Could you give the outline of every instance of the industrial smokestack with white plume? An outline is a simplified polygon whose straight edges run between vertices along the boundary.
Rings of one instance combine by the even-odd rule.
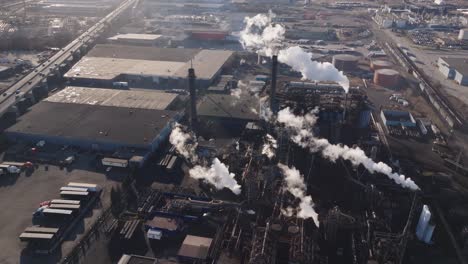
[[[241,192],[241,187],[234,178],[236,176],[232,173],[230,173],[228,167],[224,164],[217,158],[212,161],[212,165],[209,167],[203,167],[198,165],[189,170],[190,177],[197,179],[200,179],[212,185],[219,190],[226,188],[230,189],[234,194],[239,195]]]
[[[227,188],[237,195],[241,193],[241,186],[235,181],[234,174],[229,172],[228,167],[216,158],[213,159],[211,167],[205,167],[198,165],[189,170],[190,177],[197,179],[201,179],[208,183],[213,185],[218,190],[225,188]],[[194,164],[199,163],[199,158],[196,151],[198,144],[194,135],[188,131],[184,131],[183,127],[179,123],[175,123],[169,138],[170,143],[175,147],[178,153],[186,158],[190,163]]]
[[[306,219],[311,217],[317,227],[319,226],[318,215],[313,207],[314,205],[311,195],[306,195],[306,191],[307,189],[303,177],[297,169],[293,167],[291,168],[283,164],[279,163],[278,166],[282,171],[285,177],[286,188],[292,195],[300,200],[299,207],[295,210],[297,213],[297,217]],[[293,208],[287,208],[284,213],[289,216],[292,216]]]
[[[198,145],[195,137],[189,132],[184,131],[182,127],[179,123],[174,123],[172,131],[169,137],[169,140],[172,145],[175,146],[177,152],[188,160],[192,162],[197,162],[198,158],[196,154],[196,149]]]
[[[363,150],[357,147],[355,148],[351,148],[345,145],[336,145],[332,144],[326,139],[319,139],[313,134],[312,130],[317,120],[316,109],[302,116],[296,116],[288,107],[278,112],[277,121],[290,130],[290,136],[291,140],[303,148],[307,148],[312,152],[320,152],[322,156],[333,162],[340,158],[350,161],[354,166],[363,165],[370,173],[382,173],[395,182],[403,187],[413,190],[419,190],[419,188],[414,181],[393,171],[391,167],[381,161],[377,163],[367,156]]]
[[[240,33],[240,41],[244,48],[266,56],[271,56],[277,54],[280,62],[288,65],[296,71],[301,72],[303,79],[315,81],[333,81],[339,83],[348,93],[349,87],[349,80],[342,72],[337,70],[331,63],[312,61],[312,53],[307,52],[298,46],[294,46],[286,48],[281,48],[281,43],[284,39],[285,29],[282,25],[277,24],[273,25],[272,20],[275,16],[271,11],[268,15],[264,14],[258,14],[253,17],[246,17],[244,21],[246,25],[244,29]]]

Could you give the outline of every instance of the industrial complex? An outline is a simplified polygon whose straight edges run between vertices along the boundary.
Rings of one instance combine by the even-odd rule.
[[[461,0],[418,1],[414,0],[367,1],[203,0],[158,1],[152,0],[26,0],[0,0],[0,204],[8,217],[0,219],[0,263],[42,263],[79,264],[83,263],[302,264],[353,264],[468,263],[468,125],[468,72],[468,3]]]

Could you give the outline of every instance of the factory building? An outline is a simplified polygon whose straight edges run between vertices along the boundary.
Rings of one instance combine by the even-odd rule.
[[[166,110],[174,109],[176,104],[180,103],[181,101],[178,94],[155,91],[150,91],[143,89],[122,90],[118,89],[105,89],[99,88],[77,87],[69,86],[57,93],[45,99],[43,101],[58,103],[83,104],[120,107],[141,109]]]
[[[197,106],[198,119],[206,125],[207,133],[223,134],[224,129],[228,134],[234,132],[240,128],[243,128],[248,122],[255,122],[259,120],[260,104],[258,98],[251,96],[239,98],[235,96],[223,94],[207,94]]]
[[[416,122],[414,118],[411,113],[406,111],[388,110],[382,110],[380,115],[383,122],[385,126],[390,127],[390,126],[403,127],[416,127]]]
[[[314,41],[319,40],[332,40],[336,38],[336,32],[332,29],[325,27],[309,27],[305,28],[298,28],[290,30],[287,30],[285,36],[289,39],[305,39]]]
[[[13,68],[8,66],[4,66],[0,65],[0,79],[3,78],[5,78],[9,76],[13,73]]]
[[[113,153],[119,151],[143,157],[143,162],[166,141],[171,131],[172,123],[179,120],[183,114],[175,111],[165,110],[175,99],[176,95],[160,93],[153,91],[128,91],[104,89],[82,88],[69,87],[64,90],[48,98],[32,107],[31,111],[22,116],[17,123],[6,130],[5,135],[11,141],[35,144],[41,140],[48,144],[73,146],[86,150]]]
[[[67,72],[64,77],[69,80],[72,85],[79,86],[86,86],[110,88],[117,83],[124,83],[131,88],[166,89],[185,89],[187,84],[187,71],[192,65],[196,71],[198,88],[205,88],[212,84],[215,79],[222,73],[224,68],[228,67],[231,62],[233,51],[167,48],[121,45],[108,45],[98,45],[93,49]]]
[[[108,42],[112,44],[136,45],[139,46],[155,46],[159,44],[164,44],[164,42],[166,42],[162,36],[163,35],[153,34],[142,34],[128,33],[126,34],[119,34],[112,37],[108,38]]]
[[[455,80],[458,84],[466,86],[468,85],[468,58],[444,58],[440,57],[438,61],[438,65],[439,71],[443,74],[445,78]]]

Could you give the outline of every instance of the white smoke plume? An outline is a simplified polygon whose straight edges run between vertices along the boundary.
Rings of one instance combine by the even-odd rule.
[[[288,65],[294,70],[300,72],[303,80],[307,79],[317,81],[334,81],[341,85],[345,90],[347,93],[349,89],[349,79],[344,75],[342,71],[337,70],[334,65],[328,62],[318,62],[312,60],[312,53],[308,53],[298,46],[294,46],[279,51],[278,56],[279,61]]]
[[[268,15],[264,14],[258,14],[253,17],[246,17],[244,21],[246,25],[244,29],[240,33],[240,41],[244,48],[251,50],[266,56],[271,56],[277,53],[279,62],[289,65],[292,69],[301,73],[303,79],[318,81],[333,81],[339,83],[348,93],[349,87],[349,80],[344,74],[336,69],[331,63],[312,61],[312,53],[305,52],[301,47],[296,46],[285,48],[281,48],[281,43],[284,39],[285,29],[282,25],[277,24],[273,25],[271,20],[275,16],[271,11]]]
[[[234,178],[236,176],[232,173],[230,173],[228,167],[224,164],[217,158],[215,158],[212,163],[211,167],[203,167],[198,165],[189,170],[190,177],[197,179],[200,179],[212,185],[219,190],[226,188],[230,189],[234,194],[239,195],[241,192],[241,187]]]
[[[269,56],[273,55],[274,46],[280,43],[284,38],[285,31],[284,27],[278,24],[274,25],[272,23],[272,19],[276,16],[271,12],[268,14],[258,14],[253,17],[245,17],[244,22],[246,25],[244,29],[240,33],[240,42],[246,50],[247,49],[253,50],[256,52],[264,55]]]
[[[307,189],[305,184],[304,179],[298,170],[294,167],[290,168],[285,165],[280,163],[278,166],[282,171],[285,177],[286,188],[292,195],[300,200],[299,207],[295,210],[297,213],[297,217],[306,219],[308,218],[312,218],[317,227],[319,226],[318,215],[313,208],[314,204],[311,196],[306,194]],[[283,213],[288,216],[292,216],[294,211],[292,208],[288,207]]]
[[[265,138],[265,142],[262,148],[262,154],[267,156],[270,160],[276,156],[275,152],[277,148],[277,140],[272,136],[268,134],[267,134]]]
[[[169,138],[170,143],[175,146],[177,152],[188,160],[195,162],[199,159],[196,154],[196,149],[198,144],[195,138],[191,133],[184,131],[182,127],[179,123],[175,123]]]
[[[216,158],[213,159],[211,167],[205,167],[198,165],[189,170],[190,177],[197,179],[201,179],[208,183],[213,185],[217,190],[227,188],[237,195],[241,193],[241,186],[236,181],[234,177],[235,175],[229,172],[228,167]],[[176,151],[192,163],[196,163],[200,161],[196,151],[198,144],[194,135],[188,131],[184,131],[183,127],[179,123],[175,123],[169,138],[170,143],[176,147]],[[236,149],[240,146],[238,141]]]
[[[303,148],[308,148],[312,152],[320,152],[322,156],[334,162],[340,158],[350,161],[354,166],[363,165],[370,173],[381,173],[385,175],[401,186],[414,190],[419,190],[419,188],[414,181],[393,171],[391,167],[381,161],[377,163],[367,156],[363,150],[357,147],[355,148],[351,148],[345,145],[338,145],[332,144],[326,139],[319,139],[313,134],[312,130],[317,120],[316,113],[317,110],[312,111],[302,116],[296,116],[288,107],[278,112],[277,121],[281,124],[285,125],[285,127],[291,130],[291,140]]]

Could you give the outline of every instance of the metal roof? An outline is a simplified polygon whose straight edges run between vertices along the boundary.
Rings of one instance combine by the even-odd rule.
[[[152,34],[142,34],[129,33],[125,34],[119,34],[109,38],[107,39],[111,40],[155,40],[159,39],[162,35]]]
[[[64,76],[70,78],[81,78],[107,80],[112,80],[122,74],[145,76],[173,78],[186,78],[188,70],[193,64],[197,78],[210,80],[219,72],[222,67],[231,57],[234,52],[223,50],[203,50],[171,48],[163,48],[132,46],[111,45],[98,45],[68,71]]]
[[[251,120],[259,120],[259,100],[254,96],[250,96],[246,98],[238,98],[234,96],[230,95],[218,94],[208,94],[199,105],[197,111],[199,116],[217,117],[226,118],[238,119]]]
[[[201,237],[197,236],[187,235],[178,253],[179,256],[187,257],[197,259],[206,259],[212,242],[212,238]]]
[[[95,88],[77,87],[70,86],[51,96],[45,99],[45,101],[52,102],[96,105],[133,108],[143,109],[164,110],[168,108],[177,97],[179,95],[172,93],[168,93],[152,90],[128,90],[106,89]]]
[[[115,143],[121,145],[132,147],[148,147],[152,140],[158,136],[160,132],[178,113],[173,111],[141,109],[80,104],[56,103],[43,101],[33,106],[29,112],[20,117],[19,121],[5,131],[6,133],[23,134],[27,134],[36,136],[57,137],[78,139],[91,141],[95,143],[102,142]]]
[[[452,68],[461,74],[465,76],[468,76],[468,58],[455,58],[449,57],[451,58],[445,57],[440,59],[443,59],[448,65],[449,63],[449,67]]]

